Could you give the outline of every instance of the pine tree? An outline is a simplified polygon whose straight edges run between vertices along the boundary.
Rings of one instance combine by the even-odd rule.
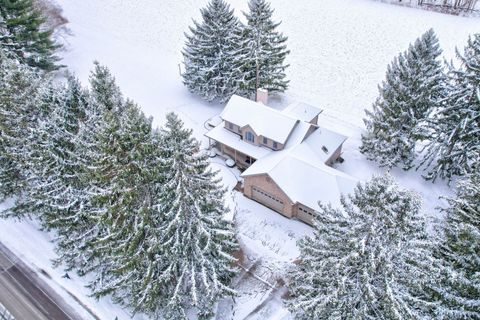
[[[58,266],[62,265],[67,271],[76,270],[79,275],[84,275],[94,269],[95,257],[95,249],[89,246],[91,239],[95,239],[99,236],[101,231],[97,215],[93,214],[96,208],[91,202],[90,192],[97,180],[93,173],[95,168],[93,165],[102,155],[99,148],[98,134],[106,125],[106,112],[103,106],[96,104],[90,96],[89,91],[84,91],[86,102],[83,118],[78,125],[78,132],[75,138],[75,155],[77,170],[75,179],[78,184],[73,190],[65,195],[71,197],[64,200],[70,202],[75,201],[75,210],[66,210],[62,212],[61,220],[52,220],[49,224],[56,228],[56,236],[55,242],[58,258],[54,261],[54,265]]]
[[[0,51],[0,200],[6,197],[17,195],[24,191],[26,185],[25,170],[28,165],[25,155],[26,139],[36,124],[37,119],[42,116],[42,108],[39,102],[39,96],[42,89],[42,83],[49,81],[40,76],[35,70],[23,65],[19,65],[13,60],[9,59]]]
[[[50,84],[49,90],[44,90],[43,94],[45,98],[41,100],[48,104],[50,111],[47,117],[39,120],[35,130],[31,132],[27,140],[26,155],[29,164],[25,171],[28,184],[24,196],[18,198],[15,207],[11,209],[17,215],[31,212],[35,214],[46,229],[59,228],[64,226],[64,218],[69,212],[78,210],[78,194],[80,185],[78,179],[79,164],[76,146],[80,123],[84,117],[87,101],[87,96],[77,79],[69,75],[65,84],[57,85]]]
[[[155,191],[158,175],[157,152],[158,148],[152,136],[151,119],[147,119],[134,103],[127,101],[123,116],[119,120],[108,111],[106,125],[98,132],[97,139],[99,146],[100,155],[91,166],[91,185],[88,192],[92,209],[91,214],[98,223],[100,234],[95,238],[88,239],[88,245],[94,253],[95,270],[94,279],[90,285],[96,298],[112,293],[114,301],[127,305],[132,305],[131,300],[137,298],[137,292],[131,292],[140,285],[149,286],[150,282],[145,284],[146,266],[155,264],[151,251],[151,238],[158,237],[155,233],[163,217],[154,209]],[[146,292],[154,300],[158,292]]]
[[[184,83],[191,92],[208,101],[218,100],[222,102],[226,101],[235,93],[238,88],[238,81],[240,78],[240,71],[236,62],[236,54],[239,43],[238,36],[240,28],[240,24],[230,7],[224,0],[211,0],[208,4],[206,8],[201,9],[202,22],[193,21],[194,26],[190,28],[190,34],[185,34],[186,38],[186,43],[183,51],[185,70],[182,75]]]
[[[415,157],[416,142],[427,138],[422,125],[430,112],[445,96],[446,78],[444,74],[442,65],[438,59],[441,53],[435,32],[430,29],[403,53],[396,57],[388,67],[386,78],[379,90],[380,94],[373,106],[373,111],[366,110],[367,118],[364,119],[367,131],[362,137],[362,145],[359,150],[366,155],[367,159],[378,162],[382,166],[390,168],[401,164],[405,170],[412,168]]]
[[[61,67],[57,63],[60,59],[54,54],[59,49],[60,45],[53,40],[52,36],[53,30],[44,30],[45,19],[39,11],[34,6],[32,0],[0,0],[0,46],[14,55],[19,60],[31,66],[47,71],[57,70]]]
[[[185,311],[193,306],[202,319],[211,317],[213,305],[220,296],[233,294],[233,290],[229,287],[229,283],[234,274],[232,251],[237,247],[231,223],[224,220],[225,208],[223,202],[224,189],[220,185],[220,181],[209,168],[209,164],[206,154],[200,153],[199,144],[192,136],[192,131],[183,128],[183,124],[174,113],[169,113],[167,117],[166,128],[163,132],[162,151],[165,164],[165,182],[159,202],[159,209],[164,215],[164,220],[158,232],[161,245],[159,249],[164,259],[164,264],[156,279],[163,282],[163,296],[159,303],[164,309],[166,319],[187,319]]]
[[[436,319],[480,319],[480,280],[479,276],[480,264],[480,169],[478,168],[466,177],[458,185],[456,197],[448,199],[449,207],[443,210],[446,214],[446,221],[443,227],[443,240],[438,247],[437,253],[438,257],[443,264],[443,281],[434,286],[440,300],[441,306],[437,315]]]
[[[430,140],[427,146],[425,156],[421,165],[429,168],[426,178],[435,181],[438,177],[449,180],[456,175],[460,176],[470,173],[478,164],[477,160],[480,153],[480,34],[475,34],[473,38],[469,39],[463,55],[457,50],[457,55],[462,64],[456,71],[452,66],[450,74],[451,82],[449,88],[450,93],[433,116],[430,122],[431,129]]]
[[[122,112],[123,107],[122,106],[124,102],[121,91],[117,84],[115,79],[108,68],[105,66],[100,65],[99,61],[94,61],[94,69],[91,73],[89,79],[91,89],[90,93],[93,103],[106,110],[112,110],[115,112]]]
[[[313,237],[307,237],[299,242],[301,254],[299,267],[294,272],[291,287],[293,298],[289,306],[298,319],[415,319],[428,318],[433,304],[427,302],[424,286],[434,280],[429,278],[436,274],[432,270],[431,242],[426,238],[425,223],[419,213],[421,202],[417,195],[409,191],[400,189],[390,176],[375,177],[365,184],[359,184],[351,196],[341,198],[342,209],[335,209],[328,205],[322,205],[315,224]]]
[[[268,2],[264,0],[250,0],[248,4],[249,8],[249,12],[244,14],[247,20],[247,25],[243,28],[242,35],[242,55],[240,55],[243,78],[240,87],[242,92],[247,95],[252,95],[258,88],[262,88],[266,89],[270,92],[284,92],[288,86],[285,71],[288,66],[285,63],[285,59],[289,51],[286,46],[287,37],[276,30],[280,24],[272,21],[273,10]]]
[[[99,204],[91,197],[103,188],[108,188],[109,178],[103,177],[96,171],[99,164],[110,156],[115,156],[108,153],[109,147],[101,143],[102,139],[108,139],[100,134],[111,135],[110,139],[115,139],[120,129],[120,122],[125,106],[120,90],[116,84],[115,80],[107,68],[96,62],[89,79],[91,90],[84,93],[86,101],[84,113],[78,127],[78,133],[75,138],[76,176],[78,187],[70,194],[75,197],[69,201],[74,201],[78,209],[65,211],[61,221],[62,225],[57,228],[56,248],[59,257],[55,260],[56,265],[63,264],[67,270],[75,269],[79,275],[83,275],[95,269],[99,263],[97,249],[91,244],[102,235],[104,231],[102,221],[98,219]]]

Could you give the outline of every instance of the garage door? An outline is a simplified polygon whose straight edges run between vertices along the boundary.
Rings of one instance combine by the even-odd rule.
[[[298,209],[297,214],[297,218],[309,224],[311,224],[313,223],[313,219],[314,213],[313,211],[305,207],[299,206]]]
[[[254,187],[252,187],[252,198],[257,201],[271,208],[272,209],[277,211],[283,213],[284,203],[283,201],[272,195],[258,188]]]

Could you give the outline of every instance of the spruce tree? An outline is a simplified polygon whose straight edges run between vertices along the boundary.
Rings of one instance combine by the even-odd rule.
[[[163,297],[159,300],[164,309],[166,319],[187,319],[186,310],[194,307],[198,316],[203,319],[210,318],[214,304],[221,296],[233,294],[233,290],[228,286],[234,274],[234,259],[230,254],[237,247],[231,223],[223,219],[226,210],[223,203],[224,190],[214,172],[209,169],[208,156],[200,152],[200,145],[192,136],[192,131],[184,128],[181,120],[171,112],[167,117],[167,123],[162,135],[162,153],[165,163],[165,182],[159,202],[159,209],[165,216],[159,232],[161,245],[159,249],[165,262],[156,279],[163,282]]]
[[[386,79],[379,88],[380,95],[374,104],[372,111],[366,110],[367,116],[364,120],[367,131],[362,137],[362,145],[359,150],[366,155],[367,159],[378,162],[380,166],[390,168],[401,164],[406,171],[413,167],[413,162],[416,156],[415,149],[417,141],[425,139],[426,134],[423,129],[423,125],[428,115],[445,96],[445,85],[446,80],[441,63],[438,59],[442,51],[439,47],[438,40],[431,28],[403,53],[396,57],[388,67]]]
[[[299,244],[301,253],[299,266],[294,272],[291,287],[292,300],[288,303],[290,308],[296,315],[296,319],[420,319],[429,316],[433,304],[429,302],[423,288],[433,280],[431,246],[426,234],[424,221],[420,215],[421,202],[417,195],[409,191],[400,189],[390,176],[382,176],[357,186],[353,195],[341,198],[342,208],[333,208],[329,205],[321,205],[314,227],[314,235],[301,240]]]
[[[120,88],[118,86],[114,77],[106,66],[101,65],[98,61],[94,61],[94,69],[91,73],[89,78],[90,88],[91,86],[90,95],[93,103],[106,110],[111,110],[116,113],[121,113],[123,108],[122,106],[124,102]]]
[[[94,296],[99,297],[109,294],[113,295],[114,301],[131,306],[133,299],[137,298],[137,292],[132,292],[139,284],[150,287],[151,283],[145,283],[146,268],[148,263],[155,264],[152,254],[151,240],[163,218],[154,207],[158,167],[156,153],[158,149],[152,136],[151,119],[147,119],[134,103],[127,100],[123,116],[119,119],[113,116],[109,110],[107,114],[106,125],[97,133],[100,155],[91,166],[91,185],[88,192],[91,206],[91,214],[97,222],[100,234],[88,240],[87,246],[91,248],[94,255],[95,275],[90,285]],[[150,298],[154,301],[158,292],[152,291]],[[141,305],[135,305],[136,309],[144,307]]]
[[[25,173],[28,183],[24,196],[18,199],[15,207],[11,209],[17,214],[30,212],[35,214],[46,229],[64,227],[64,217],[69,214],[68,211],[78,211],[78,194],[80,186],[78,180],[79,164],[77,152],[77,136],[80,124],[84,117],[87,101],[87,97],[78,80],[69,74],[65,84],[50,85],[48,90],[44,90],[42,95],[47,96],[42,100],[49,105],[49,116],[39,120],[35,130],[31,132],[27,140],[26,155],[29,165],[25,169]]]
[[[81,276],[95,269],[99,263],[97,249],[91,244],[104,233],[102,222],[98,216],[101,209],[97,201],[93,201],[92,195],[96,194],[103,188],[108,188],[109,184],[108,178],[103,176],[98,172],[101,162],[113,155],[109,154],[108,141],[102,144],[103,139],[107,139],[103,135],[111,134],[111,140],[118,136],[118,131],[121,127],[120,122],[123,112],[125,103],[112,75],[108,69],[96,62],[89,78],[91,91],[84,91],[82,101],[86,99],[82,119],[78,124],[78,133],[75,139],[75,148],[76,182],[78,186],[75,193],[70,194],[75,197],[70,201],[75,201],[77,209],[63,212],[61,227],[57,227],[57,237],[56,241],[58,257],[54,263],[58,265],[63,264],[67,270],[75,269]]]
[[[450,179],[454,176],[460,176],[470,173],[478,164],[477,160],[480,153],[480,34],[475,34],[468,42],[463,55],[457,50],[457,56],[462,66],[458,69],[451,68],[450,76],[449,95],[434,114],[430,122],[431,129],[430,140],[427,146],[424,158],[421,164],[429,169],[426,178],[435,181],[438,177],[444,179]]]
[[[34,70],[27,66],[22,65],[18,65],[15,61],[8,58],[0,50],[0,200],[6,197],[17,195],[24,191],[26,184],[25,170],[28,166],[27,160],[25,156],[25,149],[28,144],[27,139],[31,131],[36,125],[37,119],[42,117],[42,108],[39,97],[42,90],[42,83],[48,82],[48,79],[44,79]]]
[[[91,201],[90,191],[95,187],[97,182],[94,165],[102,155],[99,148],[98,133],[106,124],[106,112],[104,108],[96,103],[91,99],[89,91],[84,91],[86,101],[83,119],[79,123],[78,132],[75,138],[75,154],[77,170],[75,180],[77,187],[64,196],[71,197],[64,200],[75,203],[74,210],[63,210],[61,219],[49,221],[48,224],[56,228],[56,250],[59,257],[53,262],[57,266],[62,265],[67,271],[75,269],[79,275],[84,275],[94,268],[95,256],[95,248],[89,247],[90,240],[98,237],[101,231],[97,215],[91,213],[97,208]]]
[[[285,64],[285,59],[289,51],[286,46],[287,37],[276,30],[281,22],[273,22],[272,17],[274,11],[266,0],[250,0],[248,4],[249,8],[249,12],[244,13],[248,23],[244,27],[242,33],[242,53],[239,57],[242,68],[242,80],[240,86],[242,93],[246,95],[252,95],[259,87],[266,89],[270,92],[284,92],[288,86],[285,71],[288,65]]]
[[[194,26],[190,28],[190,34],[185,34],[186,38],[186,43],[182,52],[184,59],[185,70],[182,75],[184,84],[193,93],[208,101],[218,100],[223,102],[228,100],[238,89],[238,81],[240,78],[240,71],[236,61],[239,42],[238,37],[240,25],[238,20],[234,15],[233,9],[223,0],[211,0],[208,4],[206,8],[201,9],[202,22],[193,21]]]
[[[0,47],[14,55],[16,59],[31,66],[47,71],[57,70],[61,67],[57,63],[60,59],[54,54],[61,46],[54,41],[52,36],[53,30],[45,30],[44,26],[45,20],[41,13],[34,6],[32,0],[0,0]]]
[[[435,285],[435,290],[438,295],[441,306],[436,316],[437,319],[480,319],[480,279],[479,275],[480,265],[480,168],[476,168],[474,172],[463,178],[458,185],[456,197],[448,199],[449,207],[443,210],[446,214],[446,220],[443,226],[443,238],[441,243],[435,252],[443,265],[442,282]]]

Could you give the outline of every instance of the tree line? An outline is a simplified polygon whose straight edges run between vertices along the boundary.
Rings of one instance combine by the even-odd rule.
[[[236,271],[232,254],[238,247],[231,223],[222,219],[226,209],[223,204],[224,190],[217,175],[209,169],[208,159],[199,149],[199,144],[174,113],[167,114],[166,125],[157,130],[133,101],[124,98],[110,70],[95,62],[87,88],[69,73],[62,81],[54,81],[52,71],[61,68],[55,55],[58,45],[49,37],[35,37],[34,32],[42,32],[41,23],[29,29],[20,27],[10,29],[32,32],[26,49],[12,32],[2,26],[5,8],[19,9],[13,6],[1,6],[0,51],[0,199],[13,198],[15,203],[2,213],[2,217],[36,218],[44,229],[52,232],[58,257],[54,263],[82,275],[90,274],[89,287],[94,298],[110,295],[116,303],[155,318],[184,319],[192,312],[202,319],[212,318],[216,301],[223,296],[236,294],[229,284]],[[480,317],[478,271],[480,267],[480,171],[478,157],[479,37],[470,38],[463,54],[458,53],[461,67],[447,66],[448,73],[438,60],[440,49],[433,31],[429,31],[391,63],[373,110],[367,113],[367,132],[364,136],[365,153],[387,167],[398,165],[414,167],[416,142],[429,153],[434,174],[426,174],[432,179],[461,175],[456,196],[447,199],[448,206],[441,209],[445,219],[434,234],[427,232],[419,196],[398,186],[390,176],[377,177],[357,186],[353,194],[342,198],[342,208],[321,205],[312,236],[300,241],[300,262],[291,273],[289,309],[300,319],[476,319]],[[8,4],[23,4],[22,17],[32,13],[31,1],[19,0]],[[446,159],[466,159],[457,166],[450,160],[440,161],[446,153]],[[31,25],[30,21],[10,18],[15,22]]]
[[[366,110],[366,133],[362,135],[362,144],[359,150],[366,155],[367,159],[376,161],[380,166],[389,168],[400,166],[406,170],[413,168],[424,170],[426,179],[434,181],[438,178],[450,180],[455,176],[462,176],[472,173],[478,166],[480,155],[480,34],[470,37],[463,52],[456,50],[459,67],[450,62],[445,64],[440,61],[441,50],[436,36],[433,30],[429,30],[405,51],[397,56],[388,67],[385,80],[379,87],[379,96],[373,105],[373,110]]]
[[[3,212],[1,216],[18,218],[35,217],[44,229],[53,232],[58,256],[55,263],[82,275],[91,274],[88,285],[94,298],[111,295],[115,302],[156,318],[162,315],[167,319],[186,319],[186,310],[195,309],[200,317],[212,315],[214,303],[222,296],[233,294],[228,284],[235,273],[233,253],[237,246],[231,223],[223,219],[226,209],[223,202],[224,189],[216,173],[209,168],[208,156],[201,152],[199,142],[193,138],[191,130],[185,129],[181,120],[173,112],[167,115],[166,125],[159,129],[152,128],[151,119],[146,117],[135,103],[123,97],[108,69],[97,63],[90,76],[90,88],[83,88],[75,77],[69,75],[64,83],[54,83],[50,77],[0,54],[0,194],[2,199],[13,196],[15,203]]]
[[[225,191],[217,174],[210,169],[208,158],[200,149],[200,144],[174,113],[168,113],[165,126],[158,129],[152,127],[152,122],[132,100],[125,99],[109,70],[96,62],[89,78],[89,87],[83,87],[75,76],[68,74],[62,81],[53,78],[60,74],[52,72],[62,68],[55,53],[59,46],[51,37],[53,30],[43,31],[43,19],[30,0],[2,1],[0,28],[0,200],[14,198],[14,204],[1,213],[2,217],[24,218],[35,217],[43,229],[52,232],[58,257],[54,263],[81,276],[90,275],[88,286],[93,297],[111,296],[114,302],[154,318],[173,319],[187,319],[187,313],[195,312],[199,318],[208,318],[213,314],[215,303],[221,297],[235,293],[229,284],[236,271],[233,253],[238,247],[231,223],[223,218],[226,212],[223,199]]]
[[[185,70],[182,75],[185,86],[193,93],[208,101],[218,100],[222,102],[227,101],[234,93],[251,98],[258,88],[264,88],[273,93],[285,91],[288,86],[285,71],[288,66],[284,63],[288,52],[286,45],[287,37],[276,30],[280,23],[272,20],[273,10],[268,2],[264,0],[252,0],[248,2],[249,11],[244,13],[247,23],[241,23],[235,15],[233,9],[223,0],[212,0],[201,11],[202,20],[194,24],[186,35],[185,47],[182,52],[184,59]]]
[[[286,302],[296,319],[445,319],[471,320],[480,318],[480,286],[478,275],[480,268],[480,169],[473,173],[465,177],[459,182],[456,196],[448,199],[448,206],[441,209],[446,219],[436,226],[436,232],[427,232],[424,214],[421,210],[421,199],[418,194],[402,188],[388,175],[375,177],[366,183],[357,185],[353,194],[342,198],[340,209],[322,204],[316,218],[313,236],[302,239],[299,244],[301,254],[298,265],[292,271],[289,287],[292,298]]]
[[[434,224],[434,231],[427,232],[420,196],[399,186],[389,175],[375,177],[370,181],[357,185],[353,194],[342,197],[340,209],[322,203],[316,218],[313,236],[302,239],[299,243],[301,254],[298,265],[292,272],[290,287],[292,299],[286,303],[297,319],[480,319],[480,313],[480,122],[480,34],[470,37],[463,53],[456,52],[461,65],[455,68],[451,62],[445,66],[439,59],[441,52],[434,30],[429,30],[388,66],[386,79],[379,88],[380,94],[365,119],[366,132],[362,137],[361,152],[384,167],[402,166],[406,170],[416,167],[426,169],[425,178],[434,180],[438,178],[451,179],[455,176],[460,176],[455,197],[446,198],[448,205],[438,210],[445,218]]]
[[[442,7],[454,11],[452,12],[465,11],[474,11],[477,6],[477,4],[478,0],[418,0],[418,5],[423,6],[430,5]]]

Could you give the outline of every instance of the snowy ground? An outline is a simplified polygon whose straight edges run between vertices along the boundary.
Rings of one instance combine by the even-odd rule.
[[[412,41],[433,26],[448,59],[453,57],[455,45],[462,48],[469,34],[480,30],[480,19],[453,16],[402,7],[366,0],[302,0],[292,1],[271,0],[277,18],[283,20],[282,29],[289,38],[288,46],[290,50],[288,76],[291,81],[287,95],[271,100],[274,106],[280,108],[294,100],[302,100],[326,109],[320,119],[321,124],[350,136],[344,147],[345,162],[337,168],[362,180],[379,171],[377,166],[366,161],[358,151],[364,109],[369,108],[377,94],[377,85],[383,79],[387,64]],[[142,0],[136,1],[114,0],[58,0],[70,22],[71,35],[65,37],[64,63],[86,83],[93,60],[97,59],[111,69],[124,93],[139,103],[147,114],[153,116],[155,125],[162,125],[166,112],[175,111],[204,143],[205,121],[222,111],[222,105],[205,103],[189,94],[182,84],[179,74],[180,53],[184,39],[183,33],[191,23],[191,17],[199,17],[199,8],[205,5],[206,0]],[[243,274],[235,281],[239,296],[235,301],[220,301],[218,319],[291,319],[283,306],[281,298],[284,293],[280,279],[285,277],[292,262],[298,255],[296,240],[311,232],[311,228],[297,221],[289,220],[236,193],[229,193],[228,202],[237,209],[236,222],[239,239],[245,254],[243,265],[252,272]],[[89,319],[95,318],[68,294],[67,290],[100,319],[129,319],[129,314],[106,299],[96,301],[88,296],[81,279],[73,276],[71,280],[62,278],[63,271],[52,268],[50,261],[54,256],[50,235],[37,230],[35,222],[0,221],[0,240],[38,270],[44,270],[51,276],[44,278]],[[451,192],[443,182],[432,184],[423,180],[419,173],[394,170],[393,173],[400,183],[419,192],[425,200],[424,208],[427,215],[432,215],[433,209],[442,203],[437,198]],[[238,178],[238,171],[227,168],[215,157],[212,166],[221,172],[225,185],[232,189]],[[230,0],[238,15],[247,7],[246,0]]]

